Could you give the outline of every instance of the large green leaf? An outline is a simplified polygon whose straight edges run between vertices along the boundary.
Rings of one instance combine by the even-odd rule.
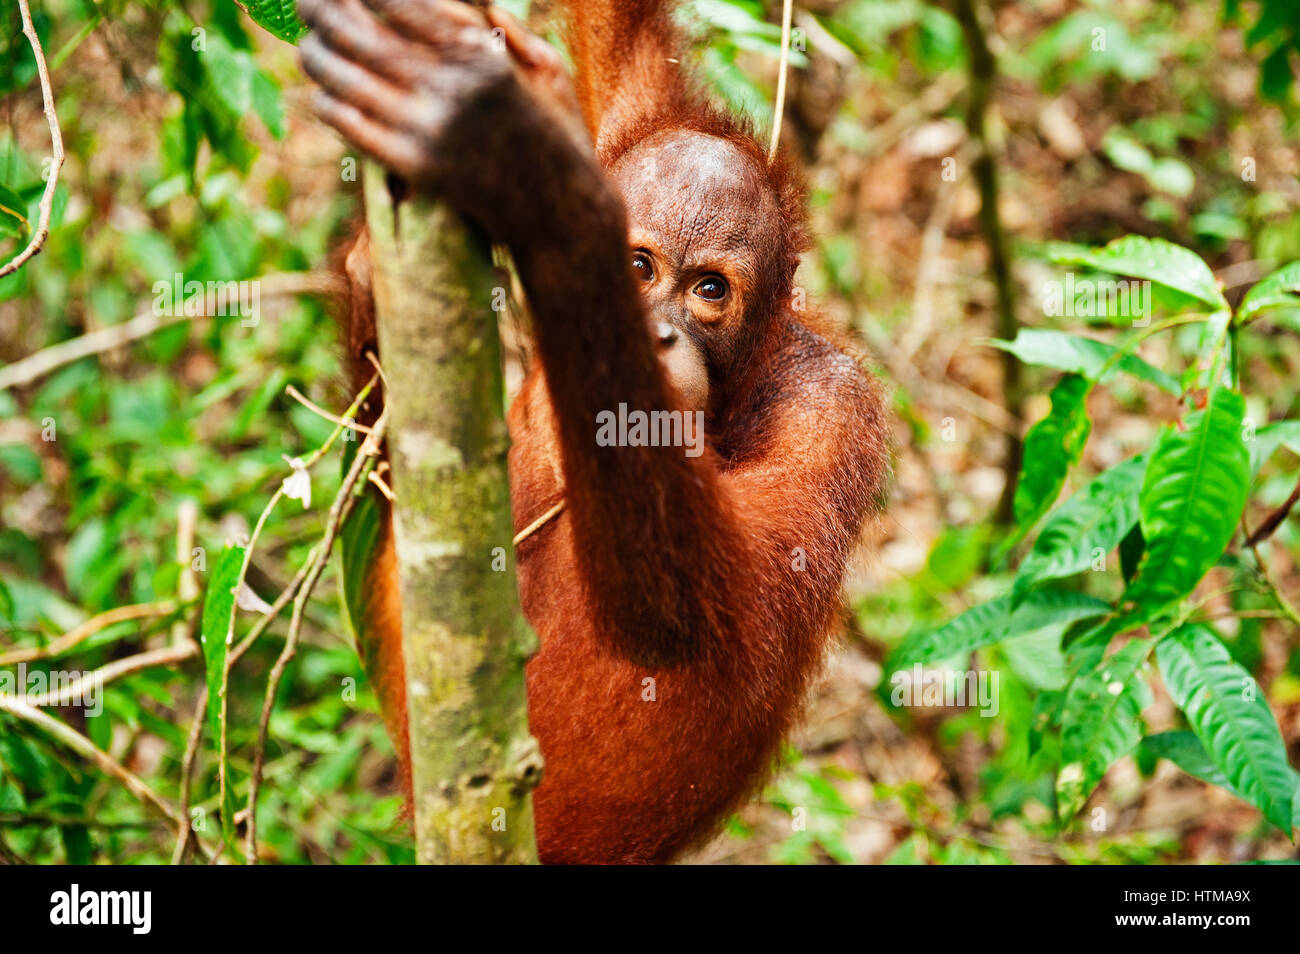
[[[287,42],[295,44],[308,32],[307,28],[297,16],[293,0],[243,0],[240,4],[254,21],[278,38]]]
[[[1087,414],[1086,400],[1092,386],[1086,378],[1067,373],[1055,386],[1051,395],[1052,406],[1048,415],[1031,427],[1025,438],[1023,462],[1013,500],[1013,511],[1017,526],[1013,541],[1023,538],[1055,502],[1071,467],[1079,460],[1091,429],[1091,421]]]
[[[1109,343],[1049,329],[1021,328],[1013,342],[997,339],[987,339],[987,344],[1011,353],[1027,364],[1050,367],[1080,375],[1094,382],[1105,382],[1121,371],[1148,382],[1176,396],[1182,392],[1178,380],[1134,354],[1126,354],[1109,367],[1103,376],[1103,370],[1119,349]]]
[[[1259,808],[1269,821],[1290,835],[1292,826],[1295,783],[1279,728],[1262,692],[1248,672],[1234,661],[1226,647],[1208,627],[1200,624],[1186,624],[1160,640],[1157,646],[1157,658],[1169,695],[1184,713],[1211,760],[1230,783],[1231,789]]]
[[[892,655],[886,669],[891,672],[914,663],[928,664],[949,659],[1009,638],[1034,632],[1055,624],[1064,625],[1083,619],[1097,617],[1111,612],[1112,607],[1103,601],[1080,593],[1051,590],[1038,590],[1028,594],[1019,607],[1013,610],[1010,596],[1000,597],[970,609],[939,628],[909,637]]]
[[[1238,322],[1248,322],[1266,310],[1274,308],[1300,308],[1300,262],[1293,262],[1266,277],[1252,287],[1242,301],[1238,309],[1237,318]]]
[[[1146,460],[1137,456],[1104,472],[1070,498],[1053,513],[1040,532],[1031,551],[1022,563],[1013,590],[1013,602],[1018,602],[1036,582],[1070,576],[1088,569],[1092,564],[1095,552],[1108,553],[1120,543],[1138,520],[1139,508],[1138,500]]]
[[[1143,640],[1132,640],[1093,666],[1078,671],[1068,688],[1061,714],[1061,766],[1055,783],[1060,818],[1069,819],[1080,809],[1112,764],[1133,749],[1142,737],[1143,727],[1141,712],[1151,701],[1151,694],[1142,672],[1151,644]]]
[[[1117,239],[1100,249],[1060,248],[1051,258],[1058,263],[1085,265],[1101,271],[1145,279],[1174,289],[1217,309],[1227,308],[1227,303],[1212,272],[1200,257],[1188,249],[1161,239],[1130,235]]]
[[[1120,606],[1148,620],[1190,592],[1222,554],[1243,511],[1249,486],[1249,456],[1241,435],[1245,403],[1240,393],[1221,388],[1212,393],[1207,408],[1187,414],[1184,429],[1166,428],[1151,453],[1140,498],[1141,528],[1147,545],[1134,579],[1126,590]]]

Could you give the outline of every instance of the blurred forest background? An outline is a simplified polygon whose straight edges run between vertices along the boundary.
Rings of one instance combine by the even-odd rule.
[[[1051,315],[1042,290],[1061,275],[1050,242],[1098,247],[1128,233],[1167,239],[1202,256],[1235,309],[1249,287],[1300,256],[1300,13],[1292,3],[1039,0],[969,4],[895,0],[799,1],[785,142],[806,164],[817,244],[799,276],[820,308],[853,335],[894,396],[896,461],[890,512],[849,580],[845,637],[768,790],[691,860],[713,862],[976,863],[1219,862],[1295,858],[1295,845],[1255,807],[1145,744],[1117,761],[1077,818],[1056,811],[1059,750],[1036,739],[1036,699],[1065,685],[1064,624],[976,651],[980,667],[1001,673],[999,714],[984,719],[974,707],[898,709],[889,699],[888,660],[902,643],[1009,589],[1014,576],[990,523],[1005,487],[1007,440],[1047,414],[1058,370],[1021,363],[984,342],[1030,326],[1112,339],[1112,321]],[[231,0],[42,0],[32,11],[50,66],[66,154],[44,252],[0,283],[0,635],[0,670],[114,607],[144,606],[57,656],[37,651],[28,667],[91,669],[169,642],[196,617],[192,551],[202,549],[201,586],[226,541],[247,536],[294,458],[307,458],[334,426],[285,393],[286,385],[339,414],[347,404],[332,323],[313,298],[263,294],[260,323],[200,317],[17,382],[4,369],[43,348],[147,314],[159,279],[223,280],[318,272],[360,204],[341,141],[313,118],[294,47],[258,26]],[[307,609],[302,645],[277,690],[258,818],[262,859],[290,863],[411,862],[391,751],[340,610],[334,560]],[[177,834],[119,780],[40,726],[0,710],[0,860],[156,862],[172,858]],[[100,715],[69,707],[48,709],[174,806],[188,800],[198,842],[210,854],[218,843],[219,784],[210,738],[198,747],[190,793],[180,790],[204,664],[195,656],[107,682]],[[780,46],[780,5],[749,0],[686,1],[706,83],[768,129]],[[0,193],[34,222],[50,140],[34,63],[13,2],[0,13]],[[1294,765],[1300,762],[1300,643],[1295,625],[1262,596],[1214,622],[1235,663],[1257,679]],[[1092,436],[1066,486],[1070,491],[1153,443],[1162,425],[1179,417],[1178,398],[1136,376],[1091,394]],[[1286,308],[1232,344],[1249,418],[1261,425],[1295,416],[1300,382],[1300,313]],[[333,452],[312,470],[312,507],[286,500],[266,523],[248,580],[270,602],[305,561],[340,479]],[[282,618],[232,668],[228,698],[231,784],[247,778],[267,677],[284,637]],[[994,280],[974,163],[984,149],[994,158],[1011,276],[1006,288]],[[1300,462],[1290,440],[1257,471],[1247,513],[1251,527],[1289,498]],[[1290,606],[1300,599],[1300,530],[1286,519],[1264,544],[1274,589]],[[1195,361],[1202,339],[1188,326],[1145,341],[1142,357],[1175,376]],[[1159,682],[1142,713],[1148,735],[1187,726]],[[974,70],[960,12],[973,8],[998,74]],[[547,33],[552,3],[501,3]],[[1254,571],[1227,559],[1206,592]],[[984,123],[973,123],[967,108],[980,89],[990,97]],[[22,226],[9,221],[4,259],[26,244]]]

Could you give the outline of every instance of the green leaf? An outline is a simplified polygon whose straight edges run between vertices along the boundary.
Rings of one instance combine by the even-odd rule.
[[[1018,677],[1032,687],[1039,690],[1061,690],[1067,683],[1067,673],[1064,655],[1061,648],[1061,639],[1066,623],[1043,629],[1003,641],[1000,647],[1010,667]]]
[[[1091,668],[1079,671],[1068,688],[1061,716],[1062,734],[1061,766],[1056,783],[1059,816],[1063,819],[1071,818],[1084,804],[1111,765],[1134,748],[1142,737],[1141,711],[1151,703],[1151,693],[1141,672],[1151,646],[1147,641],[1133,640]]]
[[[1152,187],[1178,197],[1184,197],[1190,194],[1195,184],[1195,177],[1190,167],[1180,160],[1168,158],[1154,159],[1148,149],[1119,127],[1113,127],[1103,136],[1102,149],[1113,164],[1121,169],[1141,175]]]
[[[1140,456],[1126,461],[1104,472],[1070,498],[1053,513],[1039,534],[1030,553],[1021,564],[1013,589],[1013,602],[1019,602],[1034,584],[1046,580],[1070,576],[1088,569],[1092,565],[1095,552],[1108,553],[1121,542],[1139,519],[1139,496],[1146,461]]]
[[[283,140],[286,134],[283,106],[280,88],[266,72],[256,69],[252,74],[251,96],[254,109],[275,140]]]
[[[1240,796],[1233,788],[1231,784],[1215,765],[1195,734],[1189,731],[1170,731],[1147,737],[1140,743],[1143,749],[1151,758],[1166,758],[1188,774]]]
[[[226,546],[210,579],[205,596],[200,629],[207,689],[207,712],[214,745],[217,750],[223,837],[230,849],[239,855],[235,837],[233,790],[230,783],[226,749],[222,744],[221,727],[226,715],[226,663],[232,638],[236,603],[235,588],[243,566],[246,550],[239,546]]]
[[[1150,173],[1153,165],[1153,158],[1148,149],[1120,127],[1110,127],[1102,138],[1101,148],[1109,160],[1119,169],[1145,176]]]
[[[223,36],[214,33],[208,37],[205,50],[200,58],[204,73],[202,81],[205,89],[210,93],[214,102],[236,121],[248,112],[252,105],[252,87],[253,77],[258,71],[250,54],[245,50],[236,49]]]
[[[295,44],[308,32],[306,27],[296,15],[294,3],[290,0],[247,0],[243,5],[252,20],[276,37],[289,43]]]
[[[1158,387],[1176,396],[1182,392],[1179,382],[1171,375],[1151,365],[1137,355],[1126,354],[1107,369],[1102,377],[1103,369],[1119,349],[1107,343],[1054,330],[1031,328],[1021,328],[1013,342],[997,339],[987,339],[985,343],[1013,354],[1025,363],[1050,367],[1080,375],[1094,382],[1104,383],[1122,371]]]
[[[1230,783],[1232,789],[1258,808],[1270,822],[1289,835],[1292,830],[1295,783],[1279,728],[1259,686],[1246,670],[1233,661],[1226,647],[1207,626],[1191,623],[1178,628],[1157,643],[1157,659],[1171,698],[1182,709],[1209,757]]]
[[[1191,168],[1182,160],[1175,158],[1160,158],[1155,161],[1145,178],[1154,188],[1179,198],[1184,198],[1191,194],[1195,186],[1195,176]]]
[[[1293,262],[1266,277],[1252,287],[1243,299],[1237,311],[1237,322],[1243,323],[1251,320],[1267,309],[1281,307],[1300,308],[1300,262]]]
[[[1224,551],[1243,511],[1249,486],[1249,457],[1241,431],[1245,405],[1240,393],[1221,388],[1212,393],[1207,408],[1187,414],[1184,431],[1170,426],[1163,431],[1152,450],[1140,497],[1141,527],[1147,548],[1121,601],[1121,607],[1148,619],[1191,592]]]
[[[1072,374],[1062,377],[1051,393],[1052,406],[1048,415],[1031,427],[1025,438],[1023,463],[1013,500],[1013,511],[1017,526],[1013,541],[1023,538],[1056,501],[1070,469],[1079,460],[1091,429],[1091,421],[1087,415],[1086,400],[1092,386],[1085,378]]]
[[[210,725],[215,737],[219,737],[224,668],[232,634],[235,609],[235,586],[245,557],[245,548],[236,546],[227,546],[223,551],[206,589],[201,624],[201,642],[203,650],[208,694],[207,706]]]
[[[1061,248],[1052,258],[1056,263],[1086,265],[1102,271],[1141,278],[1175,289],[1217,309],[1226,308],[1227,304],[1218,283],[1210,269],[1200,257],[1188,249],[1161,239],[1130,235],[1117,239],[1100,249]]]
[[[966,611],[938,628],[910,636],[891,656],[886,669],[891,672],[916,663],[927,664],[952,658],[1009,638],[1034,632],[1055,624],[1066,625],[1079,620],[1111,613],[1112,607],[1104,601],[1077,592],[1048,590],[1037,590],[1027,595],[1019,607],[1013,610],[1010,596],[1000,597]]]

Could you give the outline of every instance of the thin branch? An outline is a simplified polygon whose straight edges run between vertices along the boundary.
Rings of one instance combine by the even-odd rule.
[[[1267,516],[1257,528],[1249,534],[1245,542],[1248,547],[1254,547],[1268,538],[1277,530],[1289,515],[1297,502],[1300,502],[1300,480],[1296,486],[1283,504]]]
[[[175,305],[169,314],[156,314],[153,309],[142,312],[124,323],[109,326],[51,346],[0,369],[0,391],[30,383],[76,360],[101,353],[150,335],[172,325],[197,318],[213,317],[220,304],[218,291],[212,290],[203,296],[202,314],[194,315],[186,314],[188,302],[197,300],[199,296]],[[258,297],[280,298],[301,295],[328,296],[339,291],[339,279],[328,272],[301,272],[275,274],[255,279],[259,284]]]
[[[256,827],[256,804],[263,772],[270,716],[284,670],[295,654],[306,604],[328,560],[335,538],[355,503],[354,489],[366,468],[379,453],[388,413],[385,409],[357,453],[331,506],[323,539],[294,601],[290,625],[284,646],[269,675],[259,725],[258,737],[249,784],[245,853],[250,864],[257,864]]]
[[[153,603],[129,605],[112,609],[93,617],[42,647],[18,649],[0,654],[0,666],[56,657],[65,653],[92,635],[111,625],[128,620],[158,616],[166,616],[176,611],[178,604],[172,600]]]
[[[181,570],[178,586],[178,596],[182,603],[188,604],[198,600],[202,592],[197,573],[193,567],[193,548],[199,514],[199,505],[193,498],[185,498],[180,501],[177,511],[177,545],[176,558]],[[190,638],[192,622],[181,619],[172,627],[172,640],[174,644],[180,644]]]
[[[792,18],[793,0],[784,0],[783,5],[781,49],[778,70],[778,80],[775,98],[773,125],[767,159],[769,164],[773,162],[778,150],[785,105]]]
[[[24,32],[31,46],[40,82],[44,113],[51,132],[53,160],[47,174],[45,187],[38,208],[38,225],[27,246],[9,262],[0,267],[0,278],[15,272],[40,251],[49,233],[53,202],[60,170],[65,160],[62,137],[54,104],[54,99],[50,77],[43,50],[33,23],[28,0],[17,0]]]
[[[226,631],[222,637],[227,647],[231,642],[238,611],[238,606],[257,540],[272,510],[284,494],[283,482],[276,490],[261,513],[246,547],[240,569],[233,587],[236,605],[232,608]],[[228,727],[228,697],[227,688],[233,663],[227,651],[224,661],[218,690],[219,708],[218,716],[219,736],[217,740],[218,750],[218,781],[224,811],[226,787],[229,783],[227,775]]]
[[[341,417],[326,416],[336,421],[337,426],[324,443],[303,462],[304,468],[309,469],[326,454],[343,431],[349,428],[366,433],[368,437],[373,429],[355,424],[355,417],[375,386],[382,376],[382,372],[374,358],[368,354],[377,369],[365,386],[359,391]],[[291,386],[285,390],[292,390]]]
[[[1279,610],[1226,610],[1219,612],[1208,613],[1198,616],[1192,616],[1188,618],[1188,622],[1205,622],[1217,619],[1235,618],[1242,619],[1287,619],[1287,615]]]
[[[188,640],[183,643],[137,654],[117,660],[95,670],[84,673],[56,692],[23,697],[20,701],[35,708],[70,705],[85,697],[86,690],[154,666],[174,665],[198,653],[198,645]]]
[[[201,741],[207,700],[207,690],[205,684],[200,691],[192,722],[185,752],[182,760],[180,798],[178,809],[177,840],[171,861],[173,865],[180,865],[189,851],[191,827],[189,817],[193,770],[198,748]]]
[[[309,410],[324,419],[342,427],[349,427],[361,433],[369,434],[371,429],[366,426],[354,421],[349,421],[331,413],[313,402],[300,392],[292,385],[287,385],[285,390],[291,397]]]
[[[280,594],[271,606],[253,626],[245,637],[229,654],[231,667],[249,650],[270,624],[294,598],[309,572],[315,556],[314,547],[309,553],[308,558],[290,583]]]

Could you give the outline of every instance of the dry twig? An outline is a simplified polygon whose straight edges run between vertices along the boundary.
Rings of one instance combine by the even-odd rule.
[[[76,360],[101,353],[145,337],[174,324],[204,317],[213,317],[218,308],[218,294],[213,291],[204,296],[202,315],[186,315],[185,303],[178,303],[169,314],[157,314],[153,309],[142,312],[124,323],[109,326],[51,346],[0,369],[0,391],[30,383]],[[327,296],[336,292],[339,286],[338,279],[329,273],[317,272],[275,274],[256,279],[259,284],[259,296],[272,298],[305,295]]]
[[[17,0],[24,33],[31,46],[41,86],[43,109],[51,134],[53,155],[51,164],[46,173],[46,182],[38,208],[38,225],[27,246],[9,262],[0,267],[0,278],[13,273],[41,250],[49,233],[53,202],[60,170],[65,158],[61,133],[55,108],[51,81],[43,50],[33,23],[28,0]]]

